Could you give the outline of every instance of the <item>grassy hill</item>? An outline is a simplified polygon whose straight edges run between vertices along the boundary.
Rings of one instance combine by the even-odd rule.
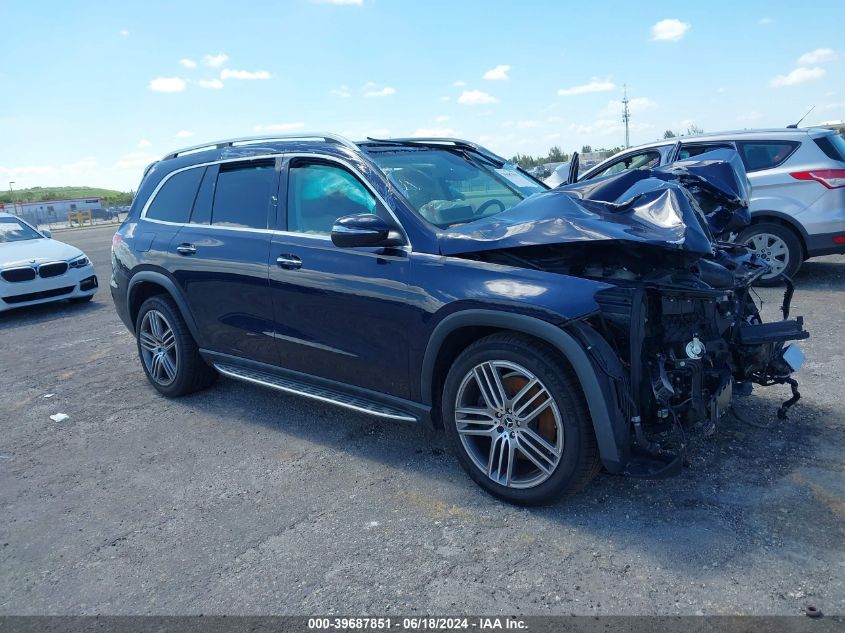
[[[11,196],[8,191],[0,193],[0,203],[23,202],[36,202],[61,199],[76,198],[98,197],[104,199],[104,205],[108,206],[130,204],[135,193],[93,187],[79,186],[68,186],[66,187],[35,187],[27,189],[15,190]]]

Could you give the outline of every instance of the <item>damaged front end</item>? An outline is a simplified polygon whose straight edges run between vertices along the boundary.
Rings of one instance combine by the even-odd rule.
[[[473,240],[486,240],[487,247],[461,256],[601,281],[613,286],[595,293],[600,310],[584,321],[613,348],[627,375],[614,377],[621,415],[629,426],[632,443],[627,473],[661,477],[676,472],[683,462],[688,431],[712,434],[731,407],[734,393],[749,394],[753,385],[789,384],[793,395],[778,409],[779,418],[800,398],[792,373],[798,370],[804,357],[794,342],[808,337],[801,317],[789,319],[794,284],[785,276],[781,320],[763,323],[751,285],[770,269],[744,246],[719,240],[748,224],[748,185],[744,170],[735,152],[722,150],[659,169],[634,171],[560,188],[531,198],[483,226],[474,226]],[[453,238],[458,241],[471,236],[455,231]],[[531,231],[524,220],[532,216]]]

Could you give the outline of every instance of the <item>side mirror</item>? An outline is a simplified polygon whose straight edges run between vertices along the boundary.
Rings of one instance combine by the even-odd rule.
[[[334,223],[331,233],[332,242],[339,247],[354,247],[397,246],[404,243],[402,236],[386,221],[378,215],[366,213],[349,215],[338,218]]]
[[[52,234],[50,230],[48,229],[44,229],[40,231],[43,236],[47,238],[51,238],[52,236]]]

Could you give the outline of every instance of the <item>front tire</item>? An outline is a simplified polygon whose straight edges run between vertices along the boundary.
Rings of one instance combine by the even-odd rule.
[[[778,285],[777,276],[782,273],[791,278],[798,272],[803,261],[803,248],[800,240],[794,231],[782,225],[770,222],[761,222],[752,225],[743,230],[736,241],[747,246],[771,266],[772,271],[758,280],[755,285],[764,286],[773,286]]]
[[[579,382],[571,367],[549,346],[528,337],[503,333],[485,337],[466,348],[455,361],[446,378],[442,401],[442,416],[451,446],[463,468],[476,483],[498,498],[520,505],[537,505],[550,503],[580,490],[598,473],[600,464],[594,431]]]
[[[165,295],[156,295],[144,301],[138,313],[135,330],[138,353],[144,371],[151,384],[161,393],[169,397],[179,397],[206,388],[216,380],[217,372],[205,363],[199,353],[198,348],[187,326],[176,305],[171,298]]]

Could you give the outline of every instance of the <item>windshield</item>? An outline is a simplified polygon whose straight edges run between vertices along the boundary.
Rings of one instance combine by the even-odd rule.
[[[43,236],[34,229],[16,218],[8,217],[0,217],[0,243],[21,241],[44,238]]]
[[[441,228],[447,228],[500,213],[512,207],[530,195],[545,190],[543,186],[528,177],[511,164],[499,166],[479,156],[464,152],[435,149],[404,149],[372,152],[371,157],[421,216],[430,223]]]

